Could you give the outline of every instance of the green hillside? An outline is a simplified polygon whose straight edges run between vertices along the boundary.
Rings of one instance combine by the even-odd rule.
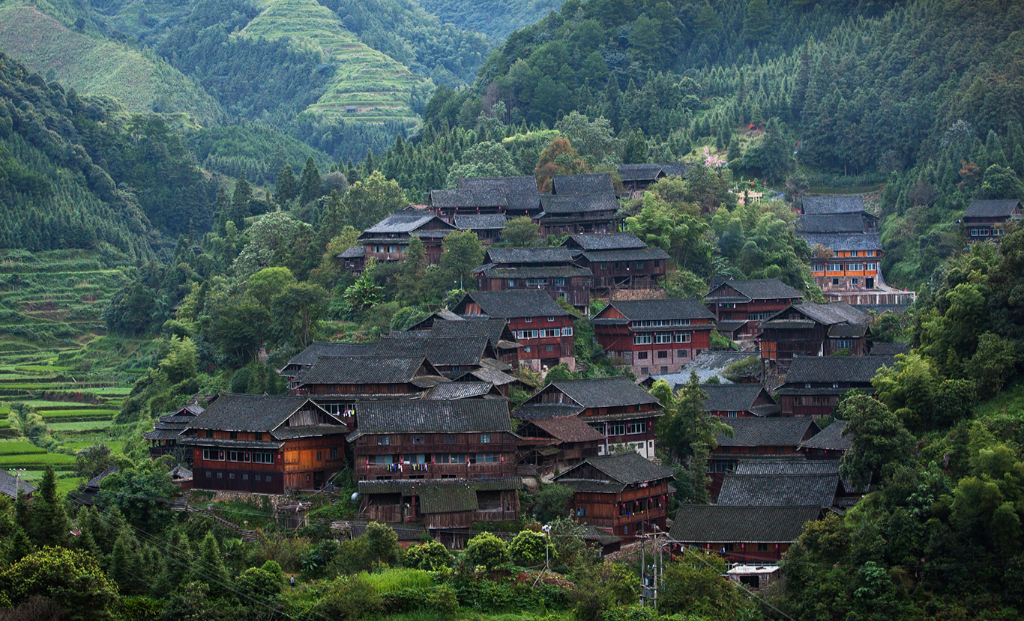
[[[48,81],[57,81],[81,94],[108,96],[118,100],[129,111],[135,113],[184,113],[200,124],[210,124],[223,115],[218,104],[191,80],[153,54],[134,49],[125,44],[105,39],[95,34],[87,35],[65,27],[60,21],[32,6],[8,2],[0,6],[0,48],[22,61],[33,71],[40,73]]]
[[[453,24],[463,29],[481,32],[497,39],[503,39],[509,36],[512,32],[533,24],[552,11],[557,11],[562,5],[561,0],[417,0],[422,7],[431,13],[438,16],[443,22]]]

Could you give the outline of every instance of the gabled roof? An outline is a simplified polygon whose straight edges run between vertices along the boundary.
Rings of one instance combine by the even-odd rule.
[[[539,195],[536,180],[533,176],[516,176],[512,177],[493,177],[461,178],[457,179],[457,189],[464,192],[471,191],[481,194],[504,197],[508,208],[518,210],[532,210],[539,209],[540,205]]]
[[[734,411],[738,412],[747,411],[753,412],[758,409],[764,410],[762,414],[772,413],[772,406],[755,406],[755,402],[764,390],[763,386],[759,384],[730,384],[716,385],[710,384],[701,387],[708,396],[703,408],[708,411]]]
[[[190,424],[189,429],[250,432],[271,432],[277,429],[295,413],[304,408],[314,409],[330,420],[335,421],[324,410],[304,396],[283,396],[277,395],[224,393]],[[344,426],[339,423],[341,429],[347,431]]]
[[[815,234],[798,232],[797,235],[802,238],[811,246],[820,245],[834,251],[857,251],[882,250],[882,246],[878,232],[839,234]]]
[[[411,358],[423,356],[435,367],[446,366],[475,366],[486,354],[489,341],[488,336],[466,336],[459,338],[441,338],[433,336],[432,333],[398,332],[381,338],[377,347],[376,356],[386,358]]]
[[[998,199],[990,200],[974,199],[962,216],[965,218],[991,218],[1008,217],[1017,209],[1021,207],[1021,202],[1016,199]]]
[[[411,357],[390,357],[368,356],[322,357],[317,360],[301,380],[301,385],[318,384],[394,384],[411,382],[420,368],[425,366],[428,375],[440,375],[423,355]]]
[[[83,485],[87,489],[99,489],[103,481],[110,475],[119,473],[119,467],[115,466],[109,466],[106,468]]]
[[[315,341],[290,360],[286,366],[296,365],[301,366],[313,365],[320,357],[329,356],[368,356],[373,354],[377,346],[375,343],[347,343]]]
[[[869,384],[881,367],[894,364],[894,358],[886,356],[808,356],[793,358],[783,387],[799,387],[798,384],[815,383],[852,383]]]
[[[722,421],[733,429],[733,437],[718,435],[717,440],[719,446],[727,447],[776,446],[798,446],[809,432],[818,433],[818,427],[812,419],[801,417],[747,417],[726,419]]]
[[[684,298],[680,299],[619,301],[613,301],[604,309],[595,315],[594,322],[622,322],[622,320],[603,318],[607,308],[614,308],[624,315],[627,321],[673,319],[714,319],[714,315],[708,311],[706,307],[694,298]]]
[[[529,423],[544,431],[559,441],[573,443],[599,441],[604,440],[604,435],[594,429],[578,417],[571,417],[549,418],[534,420]]]
[[[494,208],[507,208],[508,202],[504,195],[491,193],[483,190],[457,189],[431,190],[430,195],[431,205],[436,208],[464,208],[471,209],[479,207]]]
[[[532,421],[551,418],[574,416],[580,413],[584,408],[574,403],[570,404],[548,404],[538,403],[534,404],[527,402],[516,408],[512,413],[515,418],[526,421]]]
[[[454,215],[454,225],[461,230],[488,230],[505,229],[507,222],[506,216],[502,214],[494,214],[490,215]]]
[[[730,287],[745,297],[750,300],[783,299],[803,299],[803,294],[776,278],[770,279],[740,280],[729,280],[720,284],[707,294],[707,298],[714,299],[714,293],[726,287]]]
[[[865,217],[869,215],[865,212],[859,213],[847,213],[828,215],[805,215],[798,218],[795,225],[797,233],[807,233],[812,234],[819,233],[863,233],[865,228]]]
[[[561,245],[565,247],[589,251],[646,248],[647,244],[638,238],[631,232],[617,233],[579,234],[569,236]]]
[[[488,338],[492,347],[496,350],[500,347],[510,346],[514,344],[505,342],[515,337],[507,327],[508,323],[505,318],[462,318],[448,311],[444,311],[453,315],[457,319],[435,321],[430,331],[431,338],[467,338],[479,336],[484,336]]]
[[[863,197],[859,195],[828,195],[824,196],[805,196],[802,200],[804,215],[828,215],[854,213],[865,211]]]
[[[609,194],[614,198],[614,187],[610,173],[601,173],[599,174],[561,175],[555,175],[552,184],[552,193],[559,195],[577,195],[601,193]]]
[[[480,291],[467,293],[465,298],[456,305],[456,309],[463,308],[468,301],[472,301],[479,305],[483,313],[492,318],[502,318],[506,319],[528,317],[553,316],[569,316],[568,312],[556,303],[546,291],[532,290]]]
[[[643,247],[645,248],[622,249],[591,251],[584,252],[580,255],[592,264],[598,262],[623,261],[643,261],[666,260],[670,257],[666,252],[659,248],[655,247]]]
[[[348,259],[363,257],[365,256],[366,250],[365,245],[356,245],[346,250],[337,256],[337,258]]]
[[[450,401],[415,400],[358,402],[355,406],[357,430],[349,439],[368,434],[415,433],[436,433],[513,432],[507,401],[501,400],[465,400]]]
[[[820,506],[798,506],[782,507],[699,505],[683,505],[678,508],[669,536],[676,541],[698,543],[787,543],[795,541],[802,533],[805,523],[819,519],[821,512]]]
[[[374,225],[364,230],[363,235],[367,234],[410,233],[419,229],[428,223],[435,220],[443,225],[442,228],[446,228],[454,231],[454,227],[436,216],[431,214],[419,214],[397,213],[391,215]]]
[[[717,501],[718,505],[741,506],[811,506],[816,505],[823,508],[832,507],[841,481],[838,473],[831,474],[767,475],[758,474],[750,475],[726,474]]]
[[[558,381],[552,382],[549,386],[564,394],[581,407],[586,408],[613,407],[659,403],[658,399],[625,377],[604,378]]]
[[[825,304],[806,302],[788,307],[767,320],[772,321],[786,313],[791,309],[813,321],[829,326],[842,323],[861,324],[867,324],[870,319],[869,315],[844,302],[836,302]]]
[[[852,447],[852,438],[848,435],[844,437],[842,434],[848,421],[837,419],[822,431],[800,445],[800,448],[836,450],[846,451]]]
[[[573,194],[565,195],[559,194],[541,195],[541,204],[546,215],[556,215],[608,211],[617,212],[620,206],[614,193],[590,193],[586,194]]]
[[[428,400],[439,400],[443,401],[450,400],[481,398],[490,396],[499,398],[503,397],[490,382],[464,382],[460,381],[439,384],[428,391],[422,398]]]
[[[588,268],[583,268],[572,266],[564,266],[560,265],[531,267],[495,267],[493,263],[473,269],[472,273],[476,274],[481,273],[489,278],[508,279],[553,278],[561,278],[592,277],[594,273]]]
[[[658,179],[662,171],[661,165],[655,164],[623,164],[618,166],[617,170],[624,183],[639,181],[653,182]]]
[[[838,475],[840,470],[840,460],[828,460],[824,459],[808,460],[800,456],[794,459],[740,459],[736,464],[734,475],[806,475],[811,474],[816,475],[823,474]]]
[[[830,326],[827,334],[829,338],[860,338],[866,335],[868,326],[865,324],[851,324],[843,323]]]
[[[568,248],[558,247],[512,248],[499,248],[491,247],[486,251],[485,263],[491,263],[500,265],[546,263],[558,263],[571,264],[574,255]]]
[[[607,481],[624,485],[632,485],[674,478],[672,469],[657,465],[632,450],[624,453],[608,456],[590,457],[573,467],[556,476],[554,480],[561,483],[566,481],[579,480],[594,480]],[[579,476],[586,464],[606,477],[601,479],[586,478]]]
[[[38,489],[33,485],[20,478],[10,474],[0,468],[0,493],[16,500],[19,488],[24,494],[32,494]]]

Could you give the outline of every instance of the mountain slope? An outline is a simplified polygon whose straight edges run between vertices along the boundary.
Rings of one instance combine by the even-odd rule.
[[[449,23],[463,29],[481,32],[497,39],[504,39],[514,31],[533,24],[553,10],[557,11],[563,5],[560,0],[418,0],[419,5],[440,18],[442,22]]]
[[[208,124],[223,116],[220,106],[189,79],[162,60],[121,43],[83,34],[68,28],[55,18],[32,6],[8,3],[0,6],[0,47],[26,64],[29,69],[43,75],[47,81],[58,81],[82,94],[107,96],[117,99],[129,111],[135,113],[185,113],[201,124]]]

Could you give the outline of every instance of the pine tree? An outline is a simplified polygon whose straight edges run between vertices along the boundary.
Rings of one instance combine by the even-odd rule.
[[[746,15],[744,20],[743,31],[744,38],[750,43],[755,45],[767,41],[772,27],[771,18],[766,0],[751,0],[747,6]]]
[[[406,260],[402,272],[398,277],[397,288],[397,300],[405,305],[411,305],[419,302],[423,288],[423,280],[427,263],[424,245],[419,237],[413,237],[410,241],[406,254]]]
[[[301,205],[307,205],[311,203],[321,196],[321,181],[320,174],[311,155],[307,160],[301,174],[299,182],[299,200]]]
[[[212,532],[208,532],[200,545],[200,554],[202,561],[197,570],[204,580],[210,587],[211,595],[221,595],[226,594],[226,586],[228,582],[228,575],[218,543]]]
[[[64,502],[57,494],[56,476],[52,466],[48,466],[40,485],[38,493],[33,502],[31,512],[32,531],[34,543],[39,546],[67,546],[70,532],[70,521],[67,514]]]
[[[293,170],[291,166],[286,164],[279,172],[275,185],[275,192],[274,196],[275,202],[282,206],[286,204],[296,196],[296,182]]]
[[[239,230],[243,230],[245,223],[245,219],[249,214],[249,204],[252,198],[252,190],[243,171],[238,178],[232,197],[231,214],[231,219]]]
[[[1018,176],[1024,178],[1024,147],[1018,143],[1014,151],[1012,167],[1016,172]]]
[[[119,534],[111,554],[109,575],[118,585],[121,594],[128,595],[139,595],[145,593],[147,585],[144,580],[144,575],[148,573],[148,569],[144,565],[139,544],[129,528],[123,528]]]
[[[737,136],[733,135],[729,143],[727,157],[727,161],[732,162],[738,160],[742,157],[740,142]]]

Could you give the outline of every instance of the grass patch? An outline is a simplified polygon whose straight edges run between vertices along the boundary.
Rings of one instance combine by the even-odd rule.
[[[57,419],[100,419],[111,418],[117,414],[119,410],[105,409],[75,409],[65,410],[38,410],[37,412],[44,420]]]
[[[64,432],[69,433],[82,432],[101,431],[109,428],[113,423],[109,420],[98,420],[96,421],[85,421],[65,422],[47,423],[47,428],[52,432]]]
[[[65,448],[76,452],[101,442],[109,447],[112,453],[118,454],[123,453],[124,441],[112,441],[103,439],[105,440],[91,441],[79,441],[63,442],[62,445]]]
[[[369,574],[363,573],[362,577],[374,587],[379,594],[389,593],[405,589],[428,588],[434,586],[433,574],[422,570],[401,568],[389,569],[377,574]]]
[[[1024,418],[1024,381],[1019,381],[1006,387],[994,398],[977,405],[974,410],[976,417],[981,418],[1008,415],[1018,419]]]
[[[0,456],[7,455],[18,455],[45,454],[47,451],[24,440],[16,440],[12,441],[0,441]]]
[[[75,458],[69,455],[50,453],[42,453],[44,454],[21,455],[0,455],[0,467],[10,468],[15,467],[23,467],[31,469],[43,469],[46,465],[51,465],[57,468],[64,466],[69,467],[74,464]]]

